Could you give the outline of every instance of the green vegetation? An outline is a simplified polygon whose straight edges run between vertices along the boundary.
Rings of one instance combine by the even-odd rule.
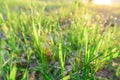
[[[116,24],[112,28],[110,24],[106,29],[104,26],[104,22],[100,16],[100,15],[95,12],[95,10],[83,4],[78,2],[77,0],[72,3],[66,3],[64,0],[63,2],[57,1],[54,2],[48,1],[49,2],[37,0],[1,0],[0,3],[0,80],[61,80],[111,80],[115,80],[119,79],[120,73],[120,67],[119,63],[120,53],[120,40],[119,38],[120,34],[118,25]],[[113,77],[101,77],[98,73],[106,68],[106,74],[108,70],[114,70],[108,73],[113,74]],[[114,62],[115,66],[111,66],[113,61],[117,61],[117,63]],[[99,21],[102,21],[102,24],[99,24]],[[94,17],[95,21],[92,21]]]

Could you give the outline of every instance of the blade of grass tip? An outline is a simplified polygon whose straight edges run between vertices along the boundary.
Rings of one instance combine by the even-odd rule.
[[[34,20],[32,22],[33,32],[35,40],[37,45],[39,45],[39,40],[36,28],[35,29],[35,25]]]
[[[62,52],[62,47],[60,42],[59,45],[59,58],[60,62],[61,70],[62,77],[64,77],[64,69],[65,71],[64,64]]]
[[[10,75],[9,80],[15,80],[17,69],[16,65],[14,65],[10,73]]]

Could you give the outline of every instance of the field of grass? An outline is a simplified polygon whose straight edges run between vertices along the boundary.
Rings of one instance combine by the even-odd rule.
[[[67,2],[63,0],[59,1],[53,0],[44,0],[46,1],[40,0],[0,0],[0,80],[119,80],[120,78],[120,32],[120,28],[118,24],[114,23],[114,26],[109,20],[109,24],[102,18],[96,6],[92,6],[89,7],[77,1],[71,2]],[[114,12],[119,16],[120,12]]]

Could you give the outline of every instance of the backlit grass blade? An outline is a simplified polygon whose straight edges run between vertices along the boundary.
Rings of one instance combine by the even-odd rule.
[[[62,77],[64,77],[64,71],[65,71],[63,58],[62,47],[61,43],[59,43],[59,58],[61,70]]]
[[[60,80],[69,80],[70,79],[70,75],[64,77]]]
[[[114,53],[106,57],[99,62],[101,63],[115,58],[120,57],[120,52],[116,52],[118,53]]]
[[[15,64],[10,72],[10,75],[9,80],[16,80],[15,77],[16,79],[17,68]]]
[[[26,80],[27,78],[28,70],[26,69],[21,80]]]

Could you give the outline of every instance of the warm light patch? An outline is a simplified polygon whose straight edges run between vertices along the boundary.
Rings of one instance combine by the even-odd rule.
[[[95,4],[104,5],[111,5],[112,4],[111,0],[93,0],[94,5]]]

